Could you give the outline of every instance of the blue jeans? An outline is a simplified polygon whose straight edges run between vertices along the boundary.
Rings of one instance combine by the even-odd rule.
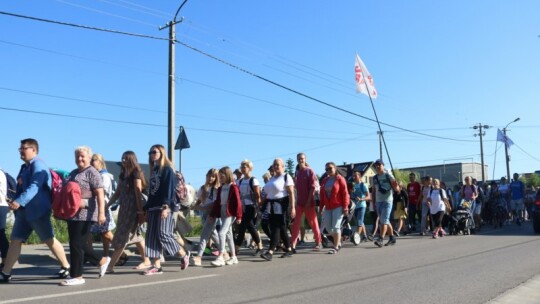
[[[377,212],[379,216],[379,221],[381,225],[385,225],[390,224],[390,216],[392,209],[393,202],[377,202],[376,206],[377,208]]]
[[[360,228],[363,224],[364,226],[364,218],[366,210],[366,207],[359,207],[354,210],[354,216],[356,220],[358,228],[359,226]]]

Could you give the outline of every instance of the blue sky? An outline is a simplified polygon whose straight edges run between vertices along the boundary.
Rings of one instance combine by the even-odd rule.
[[[354,55],[358,53],[373,75],[379,96],[374,105],[382,122],[430,135],[426,136],[382,126],[395,169],[453,162],[480,162],[480,145],[472,126],[480,123],[491,126],[484,138],[485,163],[489,166],[488,176],[505,176],[504,149],[496,150],[496,130],[518,117],[522,119],[509,127],[509,135],[516,144],[510,148],[512,172],[531,172],[540,169],[538,107],[540,70],[540,1],[340,1],[333,3],[318,1],[201,1],[189,0],[180,13],[185,20],[177,26],[177,39],[247,71],[314,98],[369,118],[374,118],[368,97],[354,93]],[[41,142],[41,155],[51,167],[74,169],[73,149],[79,145],[88,145],[109,160],[118,160],[126,149],[135,151],[141,162],[146,162],[149,146],[167,141],[167,42],[88,30],[0,15],[0,115],[3,127],[0,166],[15,175],[21,163],[17,151],[20,139],[32,136]],[[236,168],[246,157],[254,162],[256,176],[260,178],[274,157],[294,158],[297,152],[306,152],[310,164],[321,174],[326,162],[361,162],[378,158],[379,149],[376,123],[328,107],[252,76],[178,44],[176,51],[176,126],[185,126],[191,145],[182,155],[182,168],[188,181],[197,186],[201,184],[208,168],[228,165]],[[157,29],[172,19],[181,1],[104,0],[100,1],[61,0],[0,2],[0,11],[41,18],[166,38],[169,33]]]

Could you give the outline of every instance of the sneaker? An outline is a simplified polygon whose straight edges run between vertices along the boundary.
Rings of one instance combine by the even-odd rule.
[[[320,245],[322,244],[318,244],[314,246],[312,250],[317,252],[320,251],[322,246]]]
[[[423,232],[419,233],[420,236],[424,236],[425,234],[425,232]]]
[[[198,267],[202,266],[202,264],[201,257],[195,256],[192,259],[192,266],[196,266]]]
[[[9,274],[5,274],[4,272],[0,272],[0,284],[5,283],[9,283],[11,280],[11,275]]]
[[[383,246],[392,246],[396,244],[396,239],[397,238],[393,237]]]
[[[262,249],[257,248],[252,255],[255,256],[259,255],[261,253]]]
[[[238,264],[238,260],[236,256],[234,256],[232,257],[226,261],[225,262],[226,265],[231,265]]]
[[[280,256],[282,257],[280,258],[289,258],[293,256],[293,253],[289,251],[290,252],[286,252]]]
[[[64,281],[59,284],[61,286],[74,286],[81,285],[85,284],[85,279],[81,279],[71,278]]]
[[[223,257],[221,256],[219,256],[219,257],[215,259],[215,260],[211,262],[211,265],[218,267],[224,266],[225,265],[225,261]]]
[[[394,236],[396,237],[400,237],[400,235],[398,231],[394,231]]]
[[[157,268],[153,266],[151,268],[143,272],[143,275],[148,276],[160,274],[164,274],[163,273],[162,267]]]
[[[191,254],[190,251],[187,251],[185,255],[181,258],[180,264],[180,268],[181,270],[185,270],[189,265],[189,262]]]
[[[382,248],[383,244],[383,240],[381,239],[377,239],[379,240],[374,241],[374,243],[377,247]]]
[[[367,239],[370,241],[373,241],[374,239],[372,235],[367,235]]]
[[[272,261],[272,254],[267,251],[267,252],[261,254],[260,257],[268,261]]]
[[[106,260],[104,264],[99,266],[99,278],[103,277],[105,274],[108,267],[110,263],[111,259],[110,257],[106,257]]]
[[[295,254],[297,253],[295,248],[291,248],[291,251],[288,251],[292,254],[290,255]]]
[[[59,271],[55,274],[55,277],[61,279],[65,279],[69,277],[70,275],[70,268],[68,267],[61,267]]]
[[[298,243],[298,245],[303,245],[305,242],[302,240],[301,239]]]
[[[433,239],[437,239],[438,237],[439,236],[435,233],[433,233],[432,237]]]

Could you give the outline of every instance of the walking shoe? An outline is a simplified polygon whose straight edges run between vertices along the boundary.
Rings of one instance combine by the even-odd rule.
[[[59,271],[55,274],[55,278],[64,279],[68,278],[70,275],[70,268],[68,267],[61,267]]]
[[[185,255],[181,258],[180,264],[180,268],[181,270],[185,270],[189,265],[189,262],[191,254],[190,251],[187,251]]]
[[[369,241],[373,241],[374,239],[372,235],[367,235],[367,237]]]
[[[143,275],[148,276],[160,274],[164,274],[163,273],[162,267],[157,268],[153,266],[151,268],[143,272]]]
[[[281,255],[281,258],[289,258],[293,256],[293,253],[289,251]]]
[[[108,267],[110,263],[111,259],[110,257],[106,257],[106,260],[104,264],[100,266],[99,267],[99,278],[103,277],[105,274]]]
[[[259,255],[261,253],[262,249],[257,248],[252,255],[255,256]]]
[[[317,251],[316,252],[320,251],[321,247],[322,247],[321,244],[318,244],[313,247],[313,251]]]
[[[394,231],[394,236],[396,237],[400,237],[400,235],[398,231]]]
[[[266,252],[261,254],[260,257],[268,261],[272,261],[272,254],[267,251]]]
[[[396,244],[396,239],[395,237],[391,237],[389,240],[384,246],[392,246]]]
[[[225,265],[225,261],[223,257],[221,256],[219,256],[219,257],[215,259],[215,260],[211,262],[211,265],[218,267],[224,266]]]
[[[79,278],[81,279],[71,278],[69,279],[67,279],[59,284],[61,286],[74,286],[81,285],[85,284],[85,279]]]
[[[288,251],[292,254],[296,254],[297,253],[295,248],[291,248],[291,251]]]
[[[0,284],[5,283],[9,283],[11,280],[11,275],[9,274],[5,274],[4,272],[0,272]]]
[[[437,239],[438,237],[439,236],[435,233],[433,233],[432,237],[433,239]]]
[[[374,241],[374,243],[377,247],[382,248],[383,244],[383,240],[381,239],[376,239],[378,240]]]
[[[238,264],[238,260],[236,256],[234,256],[232,257],[226,261],[225,262],[226,265],[231,265]]]
[[[202,266],[201,257],[195,256],[192,259],[192,266],[198,266],[198,267]]]

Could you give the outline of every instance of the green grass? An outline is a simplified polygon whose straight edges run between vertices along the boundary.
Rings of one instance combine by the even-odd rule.
[[[67,230],[67,225],[66,221],[58,220],[51,216],[54,235],[61,243],[69,243],[69,238]],[[39,238],[35,232],[32,233],[25,244],[41,244]],[[11,223],[9,223],[6,228],[6,235],[10,236],[13,228]]]

